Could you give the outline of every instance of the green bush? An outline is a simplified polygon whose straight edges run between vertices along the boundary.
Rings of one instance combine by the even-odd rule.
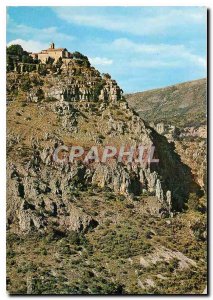
[[[68,241],[72,244],[79,245],[80,245],[80,239],[79,234],[74,231],[70,231],[67,236]]]

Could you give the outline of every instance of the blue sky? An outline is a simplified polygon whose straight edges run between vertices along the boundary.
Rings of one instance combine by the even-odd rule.
[[[92,65],[102,72],[111,74],[117,81],[126,93],[146,90],[166,86],[177,83],[206,77],[206,8],[202,7],[7,7],[7,44],[19,43],[28,51],[37,51],[47,48],[52,40],[56,43],[56,47],[66,47],[70,52],[79,51],[88,56]]]

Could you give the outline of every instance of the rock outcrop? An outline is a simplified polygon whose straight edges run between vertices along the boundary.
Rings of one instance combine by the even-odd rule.
[[[8,200],[8,220],[19,219],[19,224],[21,231],[26,232],[33,230],[41,231],[50,225],[52,217],[63,230],[86,231],[90,226],[94,226],[97,221],[70,206],[69,199],[72,199],[75,190],[83,187],[87,188],[91,185],[96,185],[103,189],[107,188],[117,195],[122,195],[129,199],[146,195],[154,196],[159,203],[158,211],[159,215],[170,214],[172,209],[181,210],[192,186],[188,184],[191,179],[189,172],[183,165],[167,142],[159,135],[146,125],[142,119],[129,107],[123,95],[123,91],[109,75],[101,76],[99,72],[90,66],[82,67],[74,62],[68,66],[60,69],[60,74],[54,74],[50,72],[44,75],[34,72],[29,73],[27,77],[14,72],[11,75],[13,79],[16,74],[13,87],[8,85],[9,95],[16,87],[20,89],[28,84],[29,88],[26,92],[25,104],[18,116],[23,119],[25,112],[25,106],[37,105],[32,122],[37,118],[36,125],[43,121],[41,130],[44,135],[31,135],[27,142],[23,134],[16,135],[16,128],[10,128],[9,149],[13,153],[14,146],[23,148],[23,143],[30,143],[25,154],[17,159],[12,172],[9,176],[8,183],[11,190]],[[155,154],[160,160],[159,164],[150,163],[148,153],[143,154],[146,159],[144,164],[129,163],[127,159],[121,162],[116,161],[117,157],[112,158],[108,163],[94,162],[86,165],[79,161],[73,163],[67,162],[68,156],[62,163],[54,160],[55,149],[60,146],[69,146],[78,143],[87,149],[93,142],[96,146],[111,144],[118,147],[124,144],[135,147],[142,145],[146,150],[155,145]],[[51,115],[54,121],[49,120],[47,124],[44,118],[45,110],[49,111],[47,118]],[[14,163],[13,157],[10,153],[8,162]],[[159,125],[159,131],[165,130]],[[172,169],[178,170],[174,175]],[[23,206],[22,202],[30,204]]]
[[[200,187],[195,183],[190,168],[183,164],[172,143],[164,136],[165,126],[159,124],[157,131],[146,123],[126,102],[122,90],[108,74],[102,75],[89,64],[88,60],[77,60],[70,58],[68,65],[63,62],[62,67],[38,64],[38,70],[16,69],[7,73],[7,121],[8,127],[7,150],[7,191],[8,275],[7,282],[9,292],[17,294],[62,294],[112,294],[171,293],[171,284],[175,293],[198,292],[206,286],[204,260],[207,235],[203,214],[205,210],[204,199],[195,213],[180,213],[184,208],[191,192],[196,200]],[[102,160],[104,149],[116,148],[115,153],[107,161]],[[76,146],[81,147],[84,152],[73,160],[71,153]],[[94,146],[96,151],[93,159],[86,157]],[[177,278],[181,278],[181,284],[176,284]]]

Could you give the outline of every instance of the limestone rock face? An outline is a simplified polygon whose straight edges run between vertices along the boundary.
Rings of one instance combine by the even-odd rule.
[[[55,73],[46,71],[42,76],[39,72],[27,74],[26,79],[22,74],[12,73],[9,81],[8,92],[9,97],[18,94],[21,88],[25,101],[14,114],[13,106],[10,111],[10,122],[17,118],[21,128],[14,122],[10,127],[8,142],[9,157],[8,162],[8,225],[12,228],[14,223],[19,224],[20,231],[27,233],[34,230],[45,231],[54,224],[62,230],[86,231],[90,228],[96,227],[99,221],[79,209],[76,196],[81,189],[88,189],[94,186],[107,190],[130,201],[137,199],[141,200],[147,196],[151,197],[150,203],[144,203],[146,212],[160,215],[170,213],[173,208],[182,209],[184,200],[176,195],[175,190],[185,198],[185,194],[189,193],[187,187],[191,186],[185,178],[188,174],[166,140],[160,137],[129,107],[117,82],[108,75],[102,75],[92,67],[78,65],[75,61]],[[84,156],[89,148],[94,145],[98,147],[99,152],[103,151],[100,146],[112,145],[118,148],[123,145],[134,147],[141,145],[148,149],[156,145],[156,154],[159,159],[159,164],[153,164],[148,160],[149,153],[143,152],[145,164],[129,163],[128,159],[118,163],[118,154],[106,163],[99,161],[90,163],[83,163],[80,159],[70,163],[68,151],[63,151],[63,160],[55,160],[56,149],[61,146],[71,146],[80,144],[85,150]],[[25,91],[26,80],[29,84],[29,91]],[[159,130],[163,131],[163,126],[158,125]],[[171,173],[174,168],[176,170],[175,174]],[[182,182],[178,179],[182,177]],[[149,204],[153,202],[153,207]]]
[[[157,179],[156,186],[156,195],[157,199],[160,199],[158,200],[163,201],[164,197],[163,196],[163,191],[161,185],[161,183],[159,179]]]
[[[39,87],[40,88],[36,87],[38,88],[32,88],[27,94],[27,101],[30,102],[38,102],[42,100],[44,96],[43,94],[43,90]]]
[[[196,266],[196,262],[193,260],[189,258],[182,253],[178,251],[173,251],[164,247],[159,247],[161,248],[156,248],[154,252],[152,253],[151,253],[145,257],[140,257],[140,261],[141,265],[145,268],[148,267],[153,264],[155,265],[160,262],[162,261],[166,261],[168,262],[172,260],[172,259],[176,259],[178,260],[178,264],[177,268],[182,269],[187,269],[193,266]]]
[[[172,198],[171,191],[168,190],[166,193],[166,200],[168,204],[169,212],[170,213],[171,212],[172,202]]]
[[[120,101],[123,97],[123,93],[122,89],[118,86],[116,81],[109,78],[102,77],[91,69],[88,70],[88,74],[81,69],[78,69],[79,75],[81,78],[77,79],[73,73],[70,77],[62,76],[55,79],[51,78],[51,87],[47,89],[44,87],[44,94],[46,98],[53,98],[58,100],[61,102],[65,101],[68,102],[91,102],[95,99],[101,102],[107,102],[116,103]]]
[[[66,227],[68,231],[69,230],[70,230],[78,232],[86,232],[90,229],[92,229],[98,226],[98,222],[92,218],[92,217],[81,211],[73,206],[69,209],[70,215],[65,218],[61,220],[61,225]]]
[[[13,165],[10,175],[10,197],[8,201],[9,210],[13,216],[17,215],[20,231],[24,233],[28,233],[32,231],[37,231],[44,232],[52,221],[57,222],[60,229],[64,231],[73,230],[79,232],[84,232],[91,228],[95,228],[99,222],[80,210],[73,204],[69,200],[72,195],[72,190],[76,188],[76,184],[80,183],[85,186],[92,184],[103,188],[108,188],[116,194],[120,194],[129,198],[143,194],[144,190],[151,193],[156,192],[156,198],[159,202],[158,209],[159,215],[161,206],[169,208],[169,205],[163,195],[163,191],[156,171],[152,172],[149,168],[113,163],[109,165],[98,163],[86,166],[79,162],[71,165],[55,164],[52,159],[54,148],[49,147],[42,149],[38,147],[42,150],[36,150],[32,156],[26,172]],[[8,220],[12,219],[8,213]],[[167,199],[169,195],[167,191]]]
[[[34,207],[30,207],[26,201],[24,201],[21,205],[18,216],[19,220],[19,226],[22,233],[27,234],[25,233],[29,233],[32,231],[42,231],[42,228],[44,228],[45,223],[42,217],[37,215],[37,214]]]
[[[45,231],[48,226],[48,220],[51,221],[51,216],[58,221],[59,227],[62,231],[68,231],[85,232],[98,226],[98,222],[90,216],[78,209],[73,205],[66,205],[63,213],[57,211],[57,204],[54,202],[46,201],[45,207],[49,212],[49,218],[45,215],[38,216],[38,208],[33,207],[31,206],[27,206],[26,201],[21,206],[18,215],[19,222],[19,226],[21,233],[26,234],[34,231],[38,231],[42,232]]]
[[[61,68],[48,66],[37,71],[19,73],[18,69],[7,75],[8,104],[7,109],[8,134],[7,143],[7,217],[9,282],[9,291],[32,294],[43,293],[114,293],[162,293],[166,290],[170,293],[172,288],[178,292],[198,292],[200,281],[205,281],[205,275],[201,267],[207,235],[205,223],[205,199],[201,199],[199,206],[203,212],[181,213],[185,202],[191,193],[199,194],[190,170],[183,163],[175,150],[173,143],[169,143],[165,136],[167,127],[158,124],[158,132],[146,123],[127,103],[119,86],[108,74],[102,75],[85,61],[76,61],[71,58],[69,62],[63,64]],[[82,147],[83,153],[72,160],[70,154],[75,146]],[[104,161],[103,156],[107,147],[115,150],[115,155]],[[196,161],[199,157],[201,152],[187,149],[186,153]],[[97,159],[85,159],[90,150],[96,146]],[[171,279],[179,278],[184,284],[171,286]],[[121,146],[125,154],[123,159],[119,160]],[[135,150],[132,162],[130,152],[131,148]],[[167,276],[167,286],[162,285],[162,281]],[[155,154],[149,153],[152,148]],[[181,269],[187,271],[180,274]]]
[[[121,100],[123,92],[119,87],[116,82],[115,80],[107,79],[105,84],[102,90],[101,91],[99,98],[99,100],[115,103],[120,100]]]

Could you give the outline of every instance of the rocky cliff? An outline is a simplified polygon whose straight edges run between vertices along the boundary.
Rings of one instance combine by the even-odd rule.
[[[40,235],[42,240],[49,237],[50,249],[53,245],[51,239],[66,242],[64,256],[74,251],[72,258],[79,257],[79,252],[89,254],[88,246],[82,244],[87,235],[94,249],[101,252],[101,246],[97,240],[104,227],[124,225],[126,213],[133,218],[171,218],[186,208],[189,196],[192,192],[198,199],[202,194],[199,186],[194,180],[190,168],[183,163],[168,140],[145,123],[133,109],[129,108],[121,89],[113,79],[107,74],[102,75],[88,64],[83,66],[74,60],[68,66],[54,67],[48,66],[43,70],[20,72],[15,71],[7,73],[7,223],[8,235],[16,235],[15,244],[21,239],[33,250],[29,245]],[[95,162],[86,165],[79,160],[72,163],[57,162],[53,158],[54,151],[60,146],[80,145],[86,149],[95,145],[98,147],[128,145],[142,145],[148,148],[155,145],[155,157],[159,159],[159,163],[141,165],[131,164],[126,161],[118,162],[114,157],[109,163]],[[32,278],[33,270],[28,272],[27,281],[22,273],[21,289],[26,293],[36,293],[42,277]],[[131,293],[135,288],[131,285],[126,287],[117,272],[111,284],[112,290],[108,293]],[[135,292],[139,294],[141,290],[152,289],[156,286],[152,279],[142,282],[137,275]],[[19,282],[14,275],[15,269],[11,268],[8,279],[9,289],[15,294]],[[82,250],[72,250],[68,240],[71,233],[80,241],[74,243],[81,245]],[[99,277],[104,276],[102,270],[91,270],[91,276]],[[105,277],[109,281],[112,266],[107,268],[108,259],[104,261],[107,267]],[[88,293],[98,293],[86,287],[81,287],[80,291],[84,290]],[[177,255],[164,254],[172,261]],[[146,238],[151,239],[156,233],[151,231]],[[186,262],[196,268],[196,264],[184,258]],[[131,256],[139,255],[137,246]],[[71,293],[77,293],[73,286]],[[141,230],[136,223],[137,231]],[[200,233],[202,237],[205,229]],[[100,293],[104,293],[100,287]],[[96,245],[92,242],[93,237]],[[55,259],[60,261],[59,256]]]
[[[175,146],[175,150],[180,156],[182,161],[189,166],[196,181],[202,188],[206,190],[207,156],[206,157],[207,149],[207,83],[206,79],[201,79],[164,88],[129,95],[125,95],[130,106],[134,108],[144,120],[148,122],[150,126],[156,130],[160,134],[166,137],[169,142],[174,142]]]

